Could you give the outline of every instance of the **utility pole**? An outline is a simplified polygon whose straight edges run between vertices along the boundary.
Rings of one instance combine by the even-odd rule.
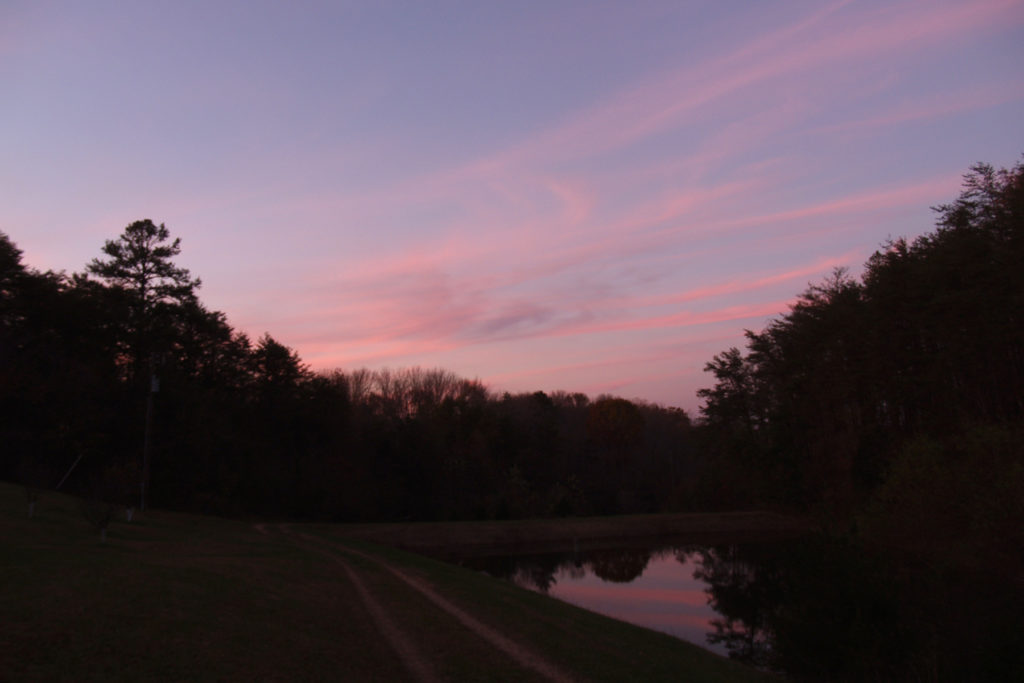
[[[147,401],[144,432],[144,438],[142,458],[142,467],[140,489],[140,512],[144,512],[146,508],[146,494],[149,483],[149,463],[154,395],[159,392],[159,378],[156,373],[158,362],[158,354],[152,354],[150,358],[151,379],[150,388],[147,394]]]

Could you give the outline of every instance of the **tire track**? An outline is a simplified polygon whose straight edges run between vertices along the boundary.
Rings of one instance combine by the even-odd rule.
[[[574,680],[570,675],[523,644],[515,641],[493,628],[483,623],[439,594],[425,582],[412,576],[381,559],[346,546],[341,545],[341,550],[378,564],[460,622],[472,632],[506,654],[524,668],[533,670],[549,680],[559,683],[568,683]],[[323,545],[330,543],[303,533],[301,537],[308,542]],[[335,542],[330,546],[339,547]]]
[[[374,623],[378,631],[396,653],[403,664],[416,680],[425,683],[436,683],[441,680],[435,671],[430,661],[415,643],[391,618],[381,603],[375,599],[370,591],[354,569],[334,552],[323,548],[317,540],[305,534],[300,534],[301,541],[284,525],[278,525],[279,529],[296,544],[305,549],[324,556],[341,566],[359,596],[361,601]]]

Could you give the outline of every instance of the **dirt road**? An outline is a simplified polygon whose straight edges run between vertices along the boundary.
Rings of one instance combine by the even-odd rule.
[[[365,575],[367,565],[392,576],[424,598],[438,610],[454,619],[475,637],[504,654],[516,666],[532,672],[541,679],[562,683],[574,680],[572,676],[525,644],[511,638],[494,625],[485,623],[472,613],[471,607],[456,604],[423,579],[393,565],[382,558],[335,541],[328,541],[306,533],[297,532],[283,524],[270,528],[261,524],[257,530],[262,534],[279,533],[306,550],[324,557],[338,565],[345,580],[351,582],[382,639],[386,641],[407,670],[412,680],[431,682],[445,680],[440,673],[444,664],[436,660],[442,654],[430,650],[423,642],[420,622],[412,618],[407,610],[389,608],[381,595],[375,594],[370,576]],[[358,565],[352,560],[356,558],[363,561]]]

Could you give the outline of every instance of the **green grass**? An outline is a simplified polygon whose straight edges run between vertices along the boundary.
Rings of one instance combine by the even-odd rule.
[[[342,567],[327,554],[276,530],[262,535],[248,523],[157,511],[111,525],[105,545],[79,512],[77,499],[45,492],[30,520],[21,488],[0,482],[0,676],[5,680],[104,680],[407,680],[409,675],[387,641],[383,640]],[[582,680],[761,681],[765,676],[669,636],[618,622],[468,570],[363,541],[346,541],[334,552],[356,571],[368,589],[446,680],[531,680],[535,677],[371,559],[344,550],[358,549],[427,581],[440,594],[482,622],[530,648]],[[299,526],[332,543],[340,542],[339,527]]]

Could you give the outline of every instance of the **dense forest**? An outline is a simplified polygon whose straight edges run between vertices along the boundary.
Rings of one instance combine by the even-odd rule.
[[[707,363],[714,385],[699,392],[705,404],[694,423],[684,411],[621,398],[558,392],[496,395],[482,384],[439,369],[309,371],[297,353],[267,334],[255,341],[230,326],[224,313],[208,310],[199,299],[200,280],[174,262],[182,247],[164,226],[145,219],[130,225],[78,274],[40,272],[25,264],[15,243],[0,231],[0,477],[42,491],[55,488],[118,503],[138,504],[144,480],[151,505],[224,514],[350,520],[498,518],[769,506],[873,525],[875,519],[900,519],[911,529],[925,517],[972,531],[1020,537],[1024,484],[1024,428],[1024,164],[1004,171],[980,164],[972,168],[959,199],[937,208],[937,229],[915,240],[893,239],[870,257],[859,280],[841,270],[804,292],[792,307],[759,332],[747,331],[747,348],[725,350]]]
[[[42,490],[55,488],[118,503],[139,505],[145,478],[151,504],[205,512],[351,520],[498,518],[662,510],[674,506],[692,458],[689,417],[682,411],[615,398],[562,393],[491,394],[482,384],[439,369],[310,372],[295,352],[266,334],[255,342],[229,325],[224,314],[206,309],[197,297],[201,282],[173,261],[182,248],[165,227],[145,220],[133,223],[79,274],[41,273],[26,267],[16,246],[0,232],[0,374],[0,435],[5,447],[0,476]]]
[[[733,348],[715,356],[706,368],[716,379],[715,385],[698,393],[703,399],[700,449],[707,462],[709,502],[739,507],[757,501],[801,508],[829,520],[854,523],[872,537],[965,553],[976,549],[989,559],[995,554],[1024,571],[1018,549],[1024,546],[1024,255],[1024,163],[1003,171],[979,163],[966,175],[963,193],[954,202],[936,207],[937,229],[913,241],[891,240],[869,258],[859,281],[841,270],[804,292],[790,310],[759,332],[747,332],[746,352]]]

